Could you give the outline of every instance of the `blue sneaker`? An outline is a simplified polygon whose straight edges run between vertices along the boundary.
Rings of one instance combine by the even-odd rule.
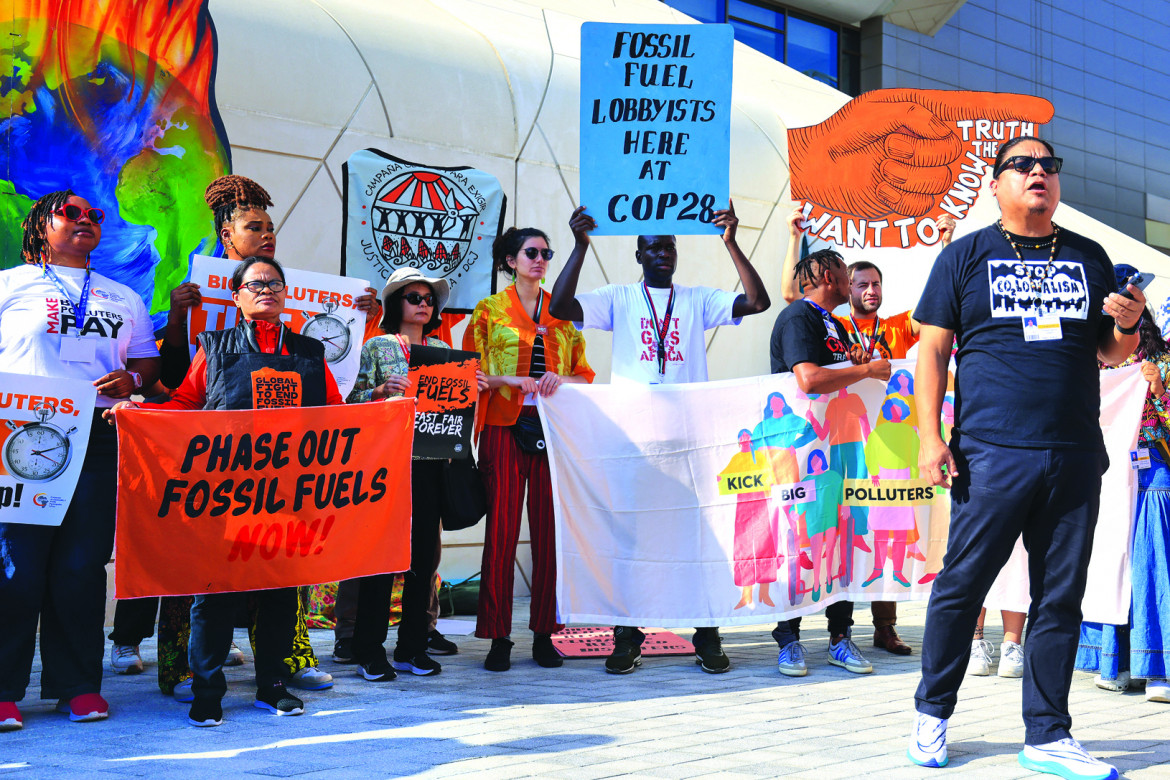
[[[1057,775],[1068,780],[1115,780],[1119,776],[1116,768],[1089,755],[1078,742],[1070,737],[1054,742],[1036,746],[1027,745],[1018,755],[1019,764],[1023,767],[1034,771]]]
[[[802,644],[798,641],[793,641],[779,649],[778,662],[778,671],[786,676],[801,677],[807,675],[807,667],[805,659],[805,652]]]
[[[907,755],[912,762],[920,766],[934,768],[945,767],[949,760],[946,743],[947,720],[921,713],[916,714]]]
[[[841,637],[835,644],[830,642],[828,659],[830,664],[840,667],[857,674],[867,674],[873,671],[872,665],[864,658],[859,649],[852,641],[849,635]]]

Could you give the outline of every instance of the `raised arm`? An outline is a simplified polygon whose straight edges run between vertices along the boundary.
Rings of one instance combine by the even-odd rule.
[[[578,206],[572,213],[569,224],[574,236],[574,247],[553,287],[548,311],[553,317],[572,322],[581,322],[584,318],[583,311],[575,295],[584,258],[590,243],[588,233],[596,227],[595,220],[585,212],[585,206]]]
[[[734,212],[733,204],[729,198],[728,209],[716,211],[714,215],[713,224],[724,228],[723,240],[737,270],[744,292],[736,298],[732,310],[733,317],[737,318],[766,311],[770,305],[770,299],[764,287],[762,279],[737,244],[736,235],[738,220]]]
[[[789,215],[788,220],[790,239],[781,272],[781,295],[787,303],[791,303],[801,297],[800,285],[795,281],[795,271],[796,265],[799,260],[802,242],[804,217],[800,210],[796,209]]]

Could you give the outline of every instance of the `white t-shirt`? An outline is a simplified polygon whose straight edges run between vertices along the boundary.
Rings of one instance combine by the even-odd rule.
[[[75,323],[72,308],[39,265],[25,264],[0,273],[0,371],[18,374],[95,380],[117,369],[125,368],[127,359],[159,356],[151,320],[142,299],[130,288],[93,272],[85,320],[79,325]],[[52,266],[74,305],[78,303],[85,277],[85,269]],[[80,337],[81,341],[94,342],[92,361],[65,360],[62,355],[62,341]],[[98,395],[97,407],[112,407],[116,399]],[[67,357],[89,356],[87,343],[84,349],[66,353]]]
[[[607,285],[592,292],[576,295],[585,317],[576,327],[613,331],[612,376],[614,380],[628,380],[646,384],[676,384],[708,380],[704,331],[725,324],[739,324],[740,320],[732,317],[732,308],[738,294],[712,288],[674,285],[674,301],[670,324],[664,342],[667,356],[665,375],[659,372],[654,318],[660,323],[665,315],[670,288],[648,288],[657,314],[652,314],[640,283],[625,285]]]

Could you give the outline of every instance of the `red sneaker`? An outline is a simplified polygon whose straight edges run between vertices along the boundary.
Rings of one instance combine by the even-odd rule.
[[[22,717],[18,708],[14,702],[0,702],[0,732],[18,730],[23,727]]]
[[[59,712],[68,713],[71,721],[76,722],[86,722],[107,719],[109,712],[108,703],[99,693],[89,693],[74,697],[67,703],[63,700],[59,701],[57,708]]]

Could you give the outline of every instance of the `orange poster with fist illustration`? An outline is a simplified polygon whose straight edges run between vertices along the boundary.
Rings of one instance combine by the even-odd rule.
[[[940,240],[938,220],[946,216],[962,220],[977,200],[985,173],[990,169],[1001,144],[1017,136],[1036,136],[1036,127],[1051,120],[1055,109],[1046,99],[1021,94],[915,89],[874,90],[854,99],[820,124],[788,130],[791,196],[802,204],[810,235],[846,247],[911,247],[919,244],[934,245]]]

